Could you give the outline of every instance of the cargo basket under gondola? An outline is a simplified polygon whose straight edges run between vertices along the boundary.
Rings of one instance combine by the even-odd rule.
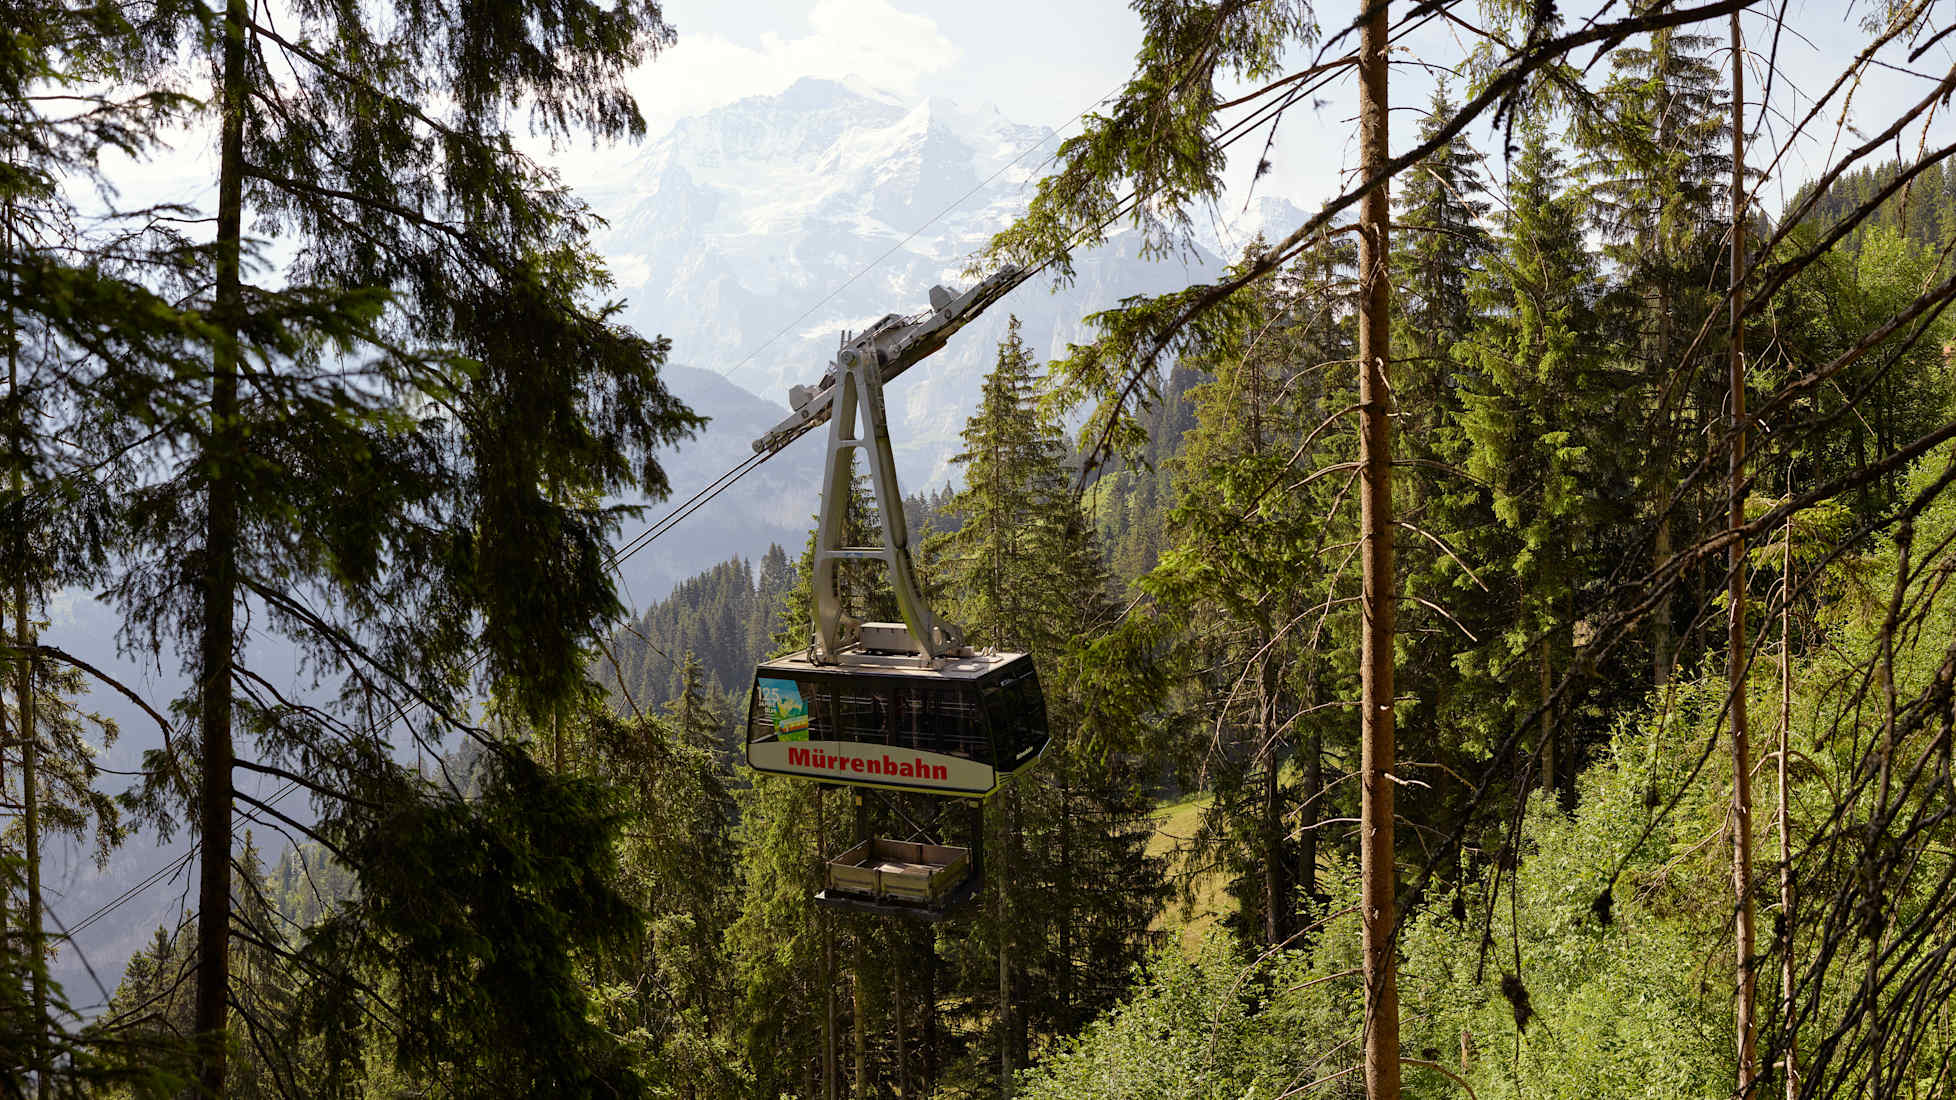
[[[941,919],[975,894],[981,881],[969,848],[871,838],[857,844],[825,864],[824,887],[814,898],[818,904],[880,915],[896,915],[934,920]]]

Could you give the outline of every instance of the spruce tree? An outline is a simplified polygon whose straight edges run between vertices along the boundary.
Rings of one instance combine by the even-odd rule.
[[[1485,595],[1461,560],[1464,538],[1489,520],[1471,475],[1459,467],[1462,388],[1454,355],[1478,318],[1469,287],[1494,248],[1487,221],[1493,205],[1481,170],[1482,156],[1461,136],[1442,145],[1395,183],[1394,268],[1394,390],[1404,396],[1395,407],[1397,450],[1405,459],[1403,474],[1395,483],[1396,517],[1403,532],[1395,551],[1408,600],[1401,600],[1399,630],[1418,642],[1401,648],[1397,680],[1402,683],[1398,735],[1405,759],[1454,765],[1466,762],[1465,737],[1455,725],[1456,660],[1474,644],[1458,624],[1473,619]],[[1446,802],[1462,793],[1450,783],[1400,791],[1401,804],[1433,825],[1453,816]],[[1457,109],[1443,80],[1432,95],[1418,137],[1430,141]]]
[[[965,484],[946,504],[959,526],[927,544],[926,553],[948,614],[976,644],[1030,652],[1042,673],[1052,745],[1029,779],[1014,781],[986,807],[988,865],[994,902],[982,919],[989,943],[1004,952],[994,1022],[1007,1066],[1023,1066],[1030,1036],[1069,1032],[1109,1002],[1103,975],[1122,972],[1135,962],[1161,895],[1160,866],[1145,855],[1148,764],[1152,749],[1143,715],[1156,700],[1144,692],[1111,695],[1091,649],[1117,618],[1110,576],[1091,524],[1073,494],[1061,428],[1040,411],[1037,367],[1013,318],[955,459]],[[957,944],[951,962],[971,982],[987,972],[979,942]]]
[[[1505,205],[1498,217],[1499,247],[1473,281],[1471,293],[1478,324],[1453,350],[1460,392],[1452,460],[1484,491],[1490,523],[1455,531],[1459,550],[1478,572],[1472,588],[1464,576],[1454,585],[1483,644],[1461,656],[1458,716],[1473,744],[1495,744],[1522,716],[1540,710],[1543,782],[1557,782],[1554,721],[1546,694],[1568,670],[1573,654],[1570,627],[1596,579],[1607,574],[1623,525],[1629,521],[1634,427],[1624,413],[1636,408],[1635,392],[1609,352],[1598,311],[1602,278],[1585,244],[1580,195],[1572,189],[1563,159],[1540,124],[1530,123],[1509,174]]]
[[[655,1092],[672,1095],[734,1096],[742,1093],[747,1074],[734,1023],[735,988],[725,935],[735,916],[734,800],[721,742],[724,720],[707,697],[698,662],[689,657],[684,665],[682,691],[662,715],[619,718],[593,708],[581,715],[587,767],[618,785],[632,811],[619,841],[620,890],[645,911],[644,929],[634,943],[592,969],[599,1003],[609,1026],[637,1049],[644,1077]]]
[[[114,540],[106,518],[114,498],[103,472],[105,451],[77,447],[69,382],[93,355],[143,354],[169,359],[184,346],[184,312],[130,273],[140,263],[153,275],[177,271],[175,252],[141,229],[146,214],[118,210],[101,167],[106,156],[144,156],[189,100],[155,82],[151,11],[118,3],[31,1],[9,5],[0,59],[0,257],[0,365],[7,387],[0,399],[0,633],[0,793],[12,811],[0,856],[9,873],[0,895],[0,924],[9,929],[8,960],[24,966],[27,1011],[9,1014],[4,1027],[34,1051],[19,1067],[44,1097],[77,1067],[57,1065],[56,1049],[68,1046],[46,960],[52,950],[41,879],[42,843],[47,834],[96,834],[98,855],[118,836],[113,806],[94,788],[96,765],[82,731],[89,721],[71,702],[84,686],[74,658],[41,647],[38,632],[49,592],[99,580]],[[93,190],[95,209],[79,211]]]
[[[1176,461],[1175,506],[1168,516],[1170,547],[1140,586],[1158,602],[1156,613],[1187,624],[1179,666],[1189,674],[1190,729],[1182,767],[1215,791],[1195,841],[1200,862],[1219,861],[1227,870],[1237,905],[1228,922],[1245,941],[1270,945],[1286,942],[1296,929],[1304,897],[1318,895],[1315,818],[1323,813],[1324,753],[1347,744],[1334,700],[1349,698],[1352,663],[1338,661],[1327,638],[1348,639],[1346,619],[1356,575],[1344,553],[1326,561],[1327,547],[1350,543],[1347,478],[1319,472],[1350,459],[1350,439],[1341,423],[1353,403],[1349,371],[1352,334],[1340,286],[1352,259],[1347,245],[1328,242],[1304,256],[1283,278],[1263,281],[1233,307],[1228,326],[1201,359],[1210,380],[1193,390],[1196,424]]]
[[[1706,55],[1718,42],[1689,28],[1669,28],[1612,51],[1612,76],[1597,98],[1600,110],[1578,111],[1572,133],[1582,157],[1591,215],[1605,240],[1604,255],[1620,273],[1604,306],[1609,329],[1643,371],[1640,405],[1652,429],[1638,486],[1649,526],[1651,570],[1664,569],[1675,547],[1714,507],[1708,499],[1677,500],[1671,487],[1697,457],[1693,450],[1720,407],[1718,343],[1699,340],[1693,361],[1680,361],[1714,308],[1730,159],[1720,108],[1723,80]],[[1705,583],[1703,570],[1693,571],[1694,592],[1681,602],[1668,592],[1651,618],[1652,680],[1661,686],[1686,655],[1674,633],[1678,621],[1693,622]]]

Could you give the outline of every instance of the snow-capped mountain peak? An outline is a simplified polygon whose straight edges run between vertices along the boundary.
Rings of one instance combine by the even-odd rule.
[[[670,335],[676,358],[711,369],[770,400],[781,400],[789,385],[817,378],[833,351],[837,332],[889,313],[922,309],[932,284],[953,282],[972,254],[1021,213],[1056,141],[1050,129],[1016,124],[990,105],[968,106],[937,96],[912,101],[853,82],[804,78],[776,95],[749,97],[677,123],[589,196],[611,227],[600,243],[627,292],[629,321],[643,332]],[[1150,265],[1109,250],[1080,264],[1080,279],[1062,296],[1030,284],[906,378],[890,395],[894,426],[908,484],[938,483],[1011,312],[1018,312],[1034,350],[1055,355],[1083,335],[1078,319],[1125,296],[1183,285],[1195,274],[1179,264]]]

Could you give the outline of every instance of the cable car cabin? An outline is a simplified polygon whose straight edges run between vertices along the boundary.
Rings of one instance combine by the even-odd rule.
[[[768,662],[757,667],[748,716],[747,762],[754,770],[843,784],[981,799],[995,791],[1002,780],[1034,762],[1049,743],[1045,704],[1031,657],[1022,653],[1003,653],[944,658],[931,667],[919,667],[916,656],[848,653],[846,665],[817,665],[803,654]]]

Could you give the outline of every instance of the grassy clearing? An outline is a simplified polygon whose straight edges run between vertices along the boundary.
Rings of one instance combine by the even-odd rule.
[[[1198,876],[1194,886],[1193,904],[1185,908],[1175,900],[1153,921],[1152,930],[1176,933],[1186,956],[1193,958],[1199,950],[1203,939],[1215,926],[1228,903],[1221,875],[1210,873]],[[1148,846],[1149,855],[1168,857],[1171,880],[1179,882],[1186,869],[1183,863],[1187,842],[1195,833],[1200,814],[1211,802],[1211,796],[1199,795],[1160,805],[1151,815],[1155,821],[1155,830]]]

